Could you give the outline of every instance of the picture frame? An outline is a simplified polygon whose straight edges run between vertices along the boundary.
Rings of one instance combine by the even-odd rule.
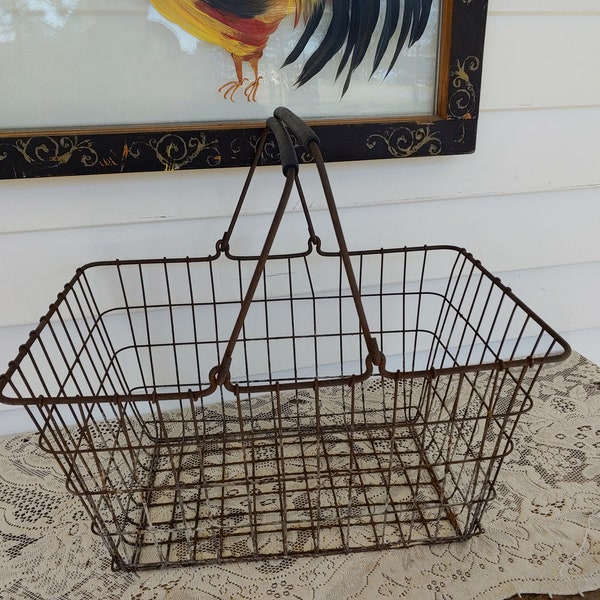
[[[264,120],[229,121],[62,127],[50,127],[0,130],[0,180],[39,177],[241,167],[250,164]],[[466,154],[475,151],[477,129],[487,6],[487,0],[440,0],[440,35],[438,48],[435,108],[433,114],[416,117],[404,116],[329,117],[307,120],[321,138],[325,158],[330,162]],[[279,157],[267,154],[262,161],[266,164],[275,164]]]

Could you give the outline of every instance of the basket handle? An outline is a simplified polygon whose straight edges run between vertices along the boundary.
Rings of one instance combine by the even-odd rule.
[[[215,385],[227,384],[234,350],[271,251],[272,246],[288,203],[294,184],[298,184],[298,163],[294,147],[286,128],[290,129],[303,144],[305,141],[315,160],[325,195],[340,254],[359,320],[362,333],[369,353],[368,357],[375,366],[381,364],[382,357],[376,340],[371,334],[354,273],[324,162],[320,149],[320,142],[314,131],[296,115],[287,109],[279,108],[275,111],[276,117],[267,118],[266,126],[259,140],[255,157],[241,197],[228,230],[216,247],[220,250],[227,250],[230,236],[237,219],[251,179],[259,161],[269,130],[275,135],[282,159],[282,167],[285,178],[285,185],[253,274],[248,286],[220,364],[213,370]],[[306,204],[303,199],[303,205],[308,221],[311,238],[316,239]]]
[[[295,147],[286,129],[279,118],[272,116],[267,119],[266,124],[258,140],[254,157],[239,198],[228,226],[222,237],[216,244],[217,251],[227,253],[228,257],[235,258],[229,253],[230,247],[230,240],[244,204],[253,178],[263,152],[269,133],[273,132],[279,151],[283,174],[286,178],[291,171],[297,176],[299,165]],[[296,178],[296,181],[305,218],[308,226],[309,240],[312,244],[317,244],[317,239],[304,195]],[[283,109],[303,125],[305,130],[310,130],[306,124],[298,117],[286,109]],[[300,135],[297,136],[302,139]]]
[[[313,143],[320,147],[320,140],[315,131],[306,124],[307,123],[286,107],[277,107],[274,112],[274,116],[285,124],[288,129],[296,136],[303,146],[308,148],[312,142]]]
[[[320,147],[320,141],[316,133],[299,117],[290,110],[284,107],[278,107],[274,112],[275,116],[282,121],[309,150],[313,156],[317,168],[340,253],[346,275],[362,330],[372,363],[376,366],[382,364],[383,357],[379,349],[377,341],[371,334],[362,302],[360,291],[355,276],[333,193]],[[303,199],[303,205],[309,224],[309,229],[314,233],[308,212],[308,207]]]
[[[295,175],[298,171],[299,165],[294,146],[289,135],[278,118],[273,117],[269,117],[266,122],[266,126],[275,136],[279,151],[283,174],[286,176],[289,170],[294,170]]]

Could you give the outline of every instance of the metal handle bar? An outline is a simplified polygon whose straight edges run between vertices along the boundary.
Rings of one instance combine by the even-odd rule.
[[[382,364],[383,357],[379,349],[376,339],[372,337],[362,302],[359,288],[355,277],[337,208],[322,154],[320,148],[320,141],[316,133],[299,117],[285,107],[278,107],[274,113],[299,139],[302,143],[306,145],[312,154],[318,170],[332,224],[336,237],[349,286],[352,294],[361,327],[369,352],[370,357],[374,365],[378,366]],[[310,230],[312,225],[308,216]],[[305,207],[305,212],[309,210]]]
[[[293,143],[287,131],[278,118],[269,117],[257,144],[254,157],[244,185],[228,227],[223,236],[216,244],[216,250],[228,253],[230,240],[245,200],[263,151],[269,132],[274,134],[280,154],[283,173],[286,178],[291,175],[295,178],[303,209],[308,226],[309,238],[313,243],[317,240],[304,196],[296,176],[299,168],[297,156]],[[235,257],[228,254],[231,259]]]
[[[243,300],[220,365],[213,370],[215,385],[223,385],[228,381],[233,352],[241,332],[255,293],[263,273],[278,229],[284,214],[298,171],[297,158],[294,165],[283,166],[285,181],[284,188],[252,277]],[[269,130],[274,132],[278,144],[282,144],[279,151],[288,154],[290,148],[296,158],[294,147],[287,132],[274,117],[267,119],[266,126],[259,140],[255,157],[228,230],[226,231],[222,240],[217,243],[217,249],[227,251],[232,231],[238,217],[251,180],[263,150]],[[289,157],[285,162],[290,162]]]
[[[282,220],[294,183],[298,184],[298,163],[293,145],[286,130],[277,118],[270,117],[258,143],[256,155],[230,226],[223,238],[217,245],[219,250],[227,250],[230,236],[238,216],[253,174],[259,160],[269,131],[273,132],[280,147],[285,178],[284,188],[252,277],[249,283],[220,365],[213,370],[215,385],[227,385],[234,348],[238,340],[257,288],[264,271],[276,235]],[[277,109],[282,121],[302,140],[306,139],[315,159],[325,194],[340,253],[357,312],[361,328],[369,353],[368,357],[375,366],[380,365],[382,357],[376,340],[371,336],[356,280],[322,156],[320,151],[318,138],[302,120],[288,110]],[[307,215],[308,209],[303,199],[303,205]],[[298,188],[302,199],[304,194]],[[290,150],[294,155],[293,160],[290,154]],[[309,231],[312,226],[309,220]]]

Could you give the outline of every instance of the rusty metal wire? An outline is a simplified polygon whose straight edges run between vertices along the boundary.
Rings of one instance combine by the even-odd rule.
[[[532,389],[543,364],[567,357],[568,345],[465,250],[448,246],[347,251],[317,140],[307,140],[321,176],[339,250],[325,251],[315,231],[292,158],[285,161],[285,189],[261,254],[254,256],[235,256],[229,243],[269,129],[278,127],[272,122],[259,142],[258,152],[230,226],[210,257],[102,262],[81,267],[58,297],[0,380],[1,401],[26,407],[40,433],[40,445],[55,456],[65,473],[67,488],[82,499],[96,533],[102,536],[117,569],[138,569],[280,556],[370,550],[463,540],[481,531],[482,512],[495,493],[494,485],[520,415],[532,407]],[[290,194],[295,186],[306,218],[308,242],[302,251],[276,255],[271,248]],[[294,122],[288,124],[301,139],[303,133]]]

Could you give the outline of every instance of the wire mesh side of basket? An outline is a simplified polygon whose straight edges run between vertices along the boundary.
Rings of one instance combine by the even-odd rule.
[[[519,416],[531,406],[531,390],[542,363],[561,358],[561,340],[462,249],[440,247],[358,252],[351,257],[372,331],[386,357],[381,374],[363,373],[367,353],[339,255],[315,252],[269,259],[233,356],[229,385],[212,391],[211,373],[219,362],[254,262],[217,255],[209,258],[105,263],[83,269],[55,303],[3,382],[5,397],[27,406],[40,431],[42,446],[56,456],[65,473],[69,489],[80,496],[119,568],[144,568],[296,554],[357,551],[463,539],[479,531],[482,512],[493,494],[493,485]]]
[[[51,444],[64,468],[69,488],[82,498],[92,518],[96,532],[101,534],[119,568],[142,568],[290,555],[371,550],[466,539],[479,531],[481,514],[490,498],[501,461],[511,447],[510,439],[517,417],[529,404],[519,385],[527,368],[393,381],[381,377],[351,386],[282,392],[256,397],[243,395],[216,405],[190,399],[164,410],[161,403],[82,404],[74,412],[76,427],[62,428],[55,408],[41,407],[47,426],[42,438],[44,445]]]

